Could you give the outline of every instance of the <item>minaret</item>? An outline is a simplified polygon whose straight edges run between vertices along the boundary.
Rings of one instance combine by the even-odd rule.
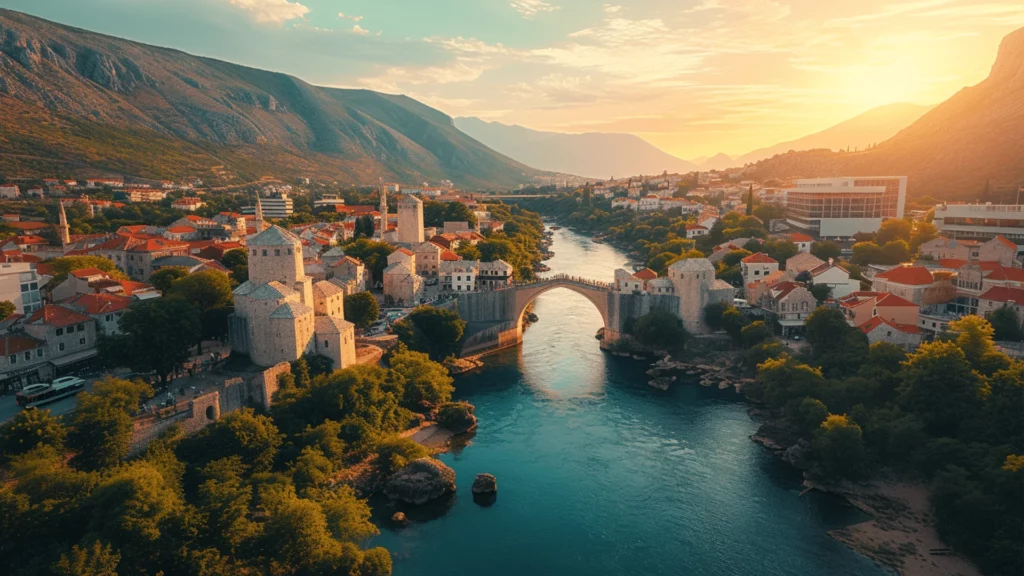
[[[62,200],[60,204],[60,222],[57,226],[60,230],[60,246],[67,249],[68,244],[71,244],[71,228],[68,224],[68,215],[64,213],[64,201]]]
[[[383,178],[379,178],[380,186],[380,208],[379,208],[381,220],[379,238],[383,241],[387,228],[388,218],[387,199],[386,188],[383,182]]]
[[[257,193],[255,208],[255,223],[256,233],[262,232],[264,228],[264,223],[262,207],[260,199],[259,193]]]
[[[91,219],[95,218],[95,210],[94,206],[89,199],[88,195],[82,195],[82,199],[86,204],[87,209],[89,218]]]

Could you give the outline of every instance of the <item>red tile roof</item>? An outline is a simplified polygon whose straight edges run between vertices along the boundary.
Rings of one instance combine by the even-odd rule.
[[[918,305],[894,294],[888,293],[884,293],[876,298],[876,306],[893,307],[908,307],[919,308]]]
[[[1018,282],[1024,282],[1024,270],[1016,268],[1012,268],[1003,266],[999,266],[986,276],[985,279],[990,280],[994,280]]]
[[[1001,235],[997,235],[994,240],[998,241],[1006,246],[1016,250],[1018,249],[1018,245],[1016,243],[1009,240]]]
[[[908,267],[897,267],[882,273],[877,274],[875,278],[880,278],[893,283],[906,285],[919,286],[928,285],[933,283],[933,277],[930,271],[923,267],[912,266]]]
[[[922,331],[918,327],[913,325],[899,324],[886,320],[880,316],[876,316],[864,323],[859,328],[863,333],[867,334],[879,327],[884,325],[898,331],[909,334],[918,334]]]
[[[463,259],[455,253],[450,250],[445,250],[440,254],[440,259],[444,261],[458,261]]]
[[[42,347],[46,345],[44,341],[20,334],[13,334],[11,335],[0,336],[0,355],[5,356],[12,355]]]
[[[28,323],[35,324],[47,324],[58,328],[90,321],[93,320],[89,317],[62,306],[50,304],[44,306],[38,310],[28,319]]]
[[[68,305],[87,314],[94,315],[107,314],[121,311],[129,307],[132,301],[130,297],[111,294],[95,293],[97,294],[79,294],[64,301]]]
[[[193,233],[197,230],[188,226],[174,226],[166,229],[165,231],[173,234],[186,233]]]
[[[943,268],[954,269],[958,269],[962,267],[968,263],[967,260],[951,258],[945,258],[941,259],[936,260]]]
[[[989,289],[979,297],[980,299],[1008,303],[1024,304],[1024,289],[1002,286],[998,286]]]
[[[778,264],[778,262],[766,254],[764,253],[756,253],[742,259],[742,263],[749,263]]]
[[[21,221],[17,222],[6,222],[5,225],[18,230],[28,231],[44,229],[50,227],[50,225],[44,222],[28,221]]]
[[[396,251],[409,256],[413,256],[414,254],[413,252],[405,248],[398,248]]]
[[[633,276],[638,279],[643,280],[653,280],[658,278],[658,274],[649,268],[644,269],[634,273]]]
[[[791,233],[790,236],[790,241],[797,243],[809,242],[813,242],[813,238],[807,234],[799,233]]]
[[[70,275],[82,279],[94,276],[106,276],[107,273],[97,268],[93,267],[86,268],[77,270],[70,272]]]

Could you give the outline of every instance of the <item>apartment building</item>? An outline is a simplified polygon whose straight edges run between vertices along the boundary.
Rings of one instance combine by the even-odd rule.
[[[1018,254],[1022,245],[1024,245],[1024,205],[966,204],[947,203],[935,206],[934,224],[943,236],[959,239],[970,239],[986,241],[1001,236],[1018,246]]]
[[[795,187],[785,189],[787,224],[804,232],[823,238],[848,238],[859,232],[877,232],[884,220],[904,217],[907,182],[907,177],[847,177],[804,179],[797,180]]]

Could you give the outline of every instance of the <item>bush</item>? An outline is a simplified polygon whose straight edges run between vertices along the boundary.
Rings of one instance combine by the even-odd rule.
[[[439,407],[436,420],[443,427],[457,433],[469,430],[476,426],[475,407],[471,404],[464,401],[458,402],[449,402]]]
[[[684,345],[688,335],[680,319],[671,314],[658,311],[653,311],[635,320],[628,332],[642,345],[652,347],[670,349],[681,349]]]
[[[377,443],[374,450],[377,454],[375,465],[375,472],[384,477],[390,476],[408,464],[412,460],[428,456],[429,452],[426,448],[409,438],[391,436]]]

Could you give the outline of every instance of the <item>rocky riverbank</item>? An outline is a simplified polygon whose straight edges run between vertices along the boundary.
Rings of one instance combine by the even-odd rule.
[[[770,450],[782,460],[804,472],[804,493],[815,490],[840,496],[853,506],[873,517],[870,521],[830,531],[829,535],[853,550],[866,556],[895,573],[907,576],[980,576],[981,572],[969,561],[953,553],[939,538],[931,512],[928,486],[908,483],[898,479],[883,477],[867,482],[847,482],[830,483],[812,480],[811,475],[810,444],[783,415],[759,408],[752,408],[749,412],[752,418],[763,422],[751,439]]]

